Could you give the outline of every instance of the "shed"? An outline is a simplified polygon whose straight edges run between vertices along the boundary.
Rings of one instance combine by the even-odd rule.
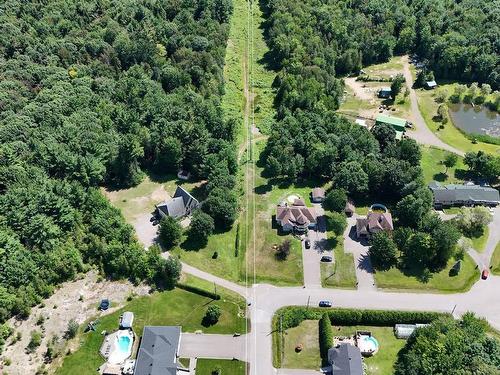
[[[345,214],[349,217],[350,217],[354,214],[355,210],[355,207],[353,203],[349,201],[346,204],[344,211]]]
[[[429,89],[433,89],[438,86],[437,85],[437,84],[435,80],[431,80],[433,81],[427,81],[426,83],[426,87]]]
[[[385,124],[390,126],[394,128],[395,130],[400,132],[404,132],[406,127],[407,121],[404,119],[399,118],[385,115],[379,115],[376,117],[376,121],[375,126]]]
[[[325,197],[325,189],[317,187],[313,189],[311,195],[312,201],[317,203],[322,202],[324,201]]]
[[[120,318],[120,328],[124,329],[131,328],[132,328],[133,321],[134,319],[134,314],[131,312],[127,311],[125,312],[124,312]]]
[[[381,98],[390,98],[391,96],[391,92],[392,92],[390,87],[382,87],[378,92],[378,97]]]
[[[408,339],[413,333],[417,328],[424,327],[428,325],[426,324],[396,324],[394,328],[394,332],[396,337],[399,339]]]

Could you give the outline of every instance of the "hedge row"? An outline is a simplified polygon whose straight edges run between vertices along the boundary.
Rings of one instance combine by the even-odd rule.
[[[324,364],[328,364],[328,353],[329,349],[333,347],[333,333],[332,326],[330,320],[329,314],[325,312],[321,318],[318,323],[319,327],[319,337],[320,355]]]
[[[391,326],[401,323],[429,323],[438,318],[449,314],[433,312],[405,311],[369,310],[341,309],[332,309],[327,311],[330,320],[333,325],[362,325],[385,326]],[[277,312],[278,317],[281,317],[281,321],[284,329],[295,327],[305,320],[319,320],[326,311],[323,309],[317,308],[295,307],[287,307]]]
[[[177,283],[176,286],[181,289],[206,297],[211,298],[215,300],[220,300],[221,296],[220,295],[213,292],[208,291],[201,288],[181,283]]]

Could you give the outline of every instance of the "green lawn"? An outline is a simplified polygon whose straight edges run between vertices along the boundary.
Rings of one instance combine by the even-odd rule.
[[[318,321],[314,320],[305,320],[299,326],[286,330],[284,337],[284,348],[282,368],[313,369],[318,370],[321,365],[321,360],[319,350]],[[356,330],[370,331],[380,344],[378,353],[371,357],[364,359],[367,369],[367,375],[385,375],[393,373],[393,367],[398,353],[405,344],[405,340],[399,340],[394,336],[392,327],[358,326],[344,326],[340,327],[334,326],[333,328],[334,336],[349,336],[355,334]],[[301,345],[303,349],[299,352],[296,352],[297,345]]]
[[[196,366],[196,375],[212,375],[215,370],[220,369],[220,375],[244,375],[248,372],[246,370],[247,366],[245,362],[234,360],[208,359],[198,359]]]
[[[117,329],[119,317],[124,311],[132,311],[135,316],[133,329],[137,335],[141,335],[144,325],[181,325],[183,332],[193,332],[197,330],[201,330],[206,333],[218,333],[231,334],[235,332],[245,333],[246,327],[246,319],[241,314],[245,309],[245,302],[240,298],[222,288],[218,288],[218,292],[223,298],[218,301],[176,288],[172,291],[156,292],[149,296],[137,298],[128,303],[125,307],[114,313],[100,317],[100,322],[97,328],[96,332],[84,333],[80,330],[78,338],[80,343],[79,349],[66,357],[61,367],[57,369],[56,374],[61,375],[94,375],[97,368],[104,362],[98,352],[104,337],[99,333],[104,330],[111,332]],[[201,321],[209,304],[214,304],[221,307],[222,313],[220,320],[216,325],[208,327],[202,326]],[[206,282],[190,276],[185,282],[195,286],[208,286]],[[84,329],[84,323],[80,328]]]
[[[477,237],[473,237],[469,238],[472,240],[472,245],[475,250],[479,252],[483,252],[487,242],[489,234],[489,228],[487,227],[486,226],[481,236]]]
[[[318,321],[314,320],[305,320],[297,327],[287,329],[284,335],[284,354],[282,364],[282,368],[307,369],[319,369],[321,366],[321,358],[319,352],[319,344]],[[301,345],[303,349],[299,352],[296,352],[297,345]]]
[[[446,168],[442,163],[448,152],[437,148],[421,146],[422,153],[421,166],[423,171],[425,182],[428,183],[434,180],[445,183],[462,183],[466,172],[466,168],[463,162],[463,158],[459,156],[455,167],[448,169],[447,174],[445,174]]]
[[[498,275],[500,275],[500,242],[499,242],[496,247],[491,259],[491,261],[490,263],[492,268],[491,269],[493,274]]]
[[[343,241],[342,235],[335,239],[334,258],[334,263],[321,263],[321,278],[323,287],[355,288],[357,279],[356,278],[353,255],[344,252]]]
[[[444,129],[438,129],[441,123],[434,120],[434,116],[436,116],[437,110],[439,104],[434,99],[436,91],[434,90],[417,89],[416,91],[418,98],[419,108],[429,128],[440,138],[446,143],[456,148],[465,152],[472,151],[483,151],[494,154],[500,153],[500,146],[481,142],[474,144],[451,123],[451,119],[445,126]],[[444,84],[440,86],[440,90],[447,90],[450,94],[453,89],[453,84]]]
[[[381,375],[392,374],[394,371],[393,367],[397,359],[398,352],[402,349],[406,342],[405,340],[401,340],[396,338],[393,332],[393,327],[359,326],[343,326],[341,327],[334,327],[334,335],[343,336],[348,336],[354,334],[357,330],[366,331],[370,331],[377,340],[379,344],[379,351],[373,356],[364,359],[367,369],[367,375]]]
[[[403,64],[401,56],[396,56],[391,58],[388,62],[372,65],[362,68],[366,73],[371,76],[378,76],[388,78],[390,78],[390,75],[395,75],[403,72]],[[387,85],[387,86],[391,86],[390,85],[389,81]]]
[[[431,291],[446,293],[450,293],[463,292],[469,290],[474,283],[479,277],[479,272],[476,268],[476,264],[467,254],[463,260],[460,273],[456,276],[450,276],[449,272],[456,260],[451,259],[445,269],[437,273],[432,274],[431,278],[428,282],[424,282],[419,279],[415,270],[408,270],[405,274],[398,269],[394,268],[387,271],[377,271],[375,274],[376,285],[380,288],[384,288],[400,290],[410,290],[426,292]]]

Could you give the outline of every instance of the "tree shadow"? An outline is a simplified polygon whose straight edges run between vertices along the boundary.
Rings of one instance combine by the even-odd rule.
[[[263,195],[271,191],[272,191],[272,184],[268,182],[266,184],[260,185],[254,188],[254,192],[259,195]]]
[[[456,168],[454,172],[454,177],[461,180],[465,180],[468,179],[469,175],[469,171],[468,171],[464,169],[460,169]]]
[[[359,258],[358,269],[366,271],[367,273],[374,274],[375,272],[372,265],[370,257],[368,254],[361,254]]]

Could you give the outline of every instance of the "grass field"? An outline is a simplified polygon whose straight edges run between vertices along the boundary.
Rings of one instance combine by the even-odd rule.
[[[445,126],[444,129],[438,129],[441,123],[434,120],[434,116],[436,116],[438,105],[434,98],[436,91],[434,90],[417,89],[416,92],[418,97],[419,107],[420,111],[426,122],[428,127],[440,138],[446,143],[465,152],[472,151],[483,151],[498,155],[500,152],[500,146],[481,142],[474,144],[449,121]],[[440,90],[446,90],[451,93],[453,89],[453,84],[444,84],[440,86]]]
[[[492,273],[496,275],[500,275],[500,241],[496,246],[496,247],[492,256],[490,264],[492,268],[491,269]]]
[[[463,157],[458,157],[456,166],[448,169],[447,173],[445,175],[446,168],[442,163],[448,152],[437,148],[424,146],[420,148],[422,152],[421,166],[423,171],[425,183],[428,183],[432,181],[437,181],[445,183],[459,183],[463,182],[466,171],[466,167],[463,163]]]
[[[468,255],[465,255],[460,272],[457,276],[450,276],[449,272],[456,260],[451,259],[446,267],[442,271],[433,274],[430,280],[426,282],[419,280],[417,272],[413,270],[407,270],[405,275],[401,270],[394,268],[387,271],[377,271],[374,276],[378,287],[383,288],[399,290],[410,290],[426,292],[433,291],[444,293],[450,293],[463,292],[469,290],[474,283],[479,277],[479,272],[475,267],[477,266]]]
[[[356,278],[353,255],[344,252],[343,239],[341,235],[335,239],[334,256],[334,263],[321,263],[321,274],[322,286],[325,287],[355,288],[357,279]]]
[[[305,320],[297,327],[291,328],[287,330],[284,336],[284,352],[282,368],[311,369],[319,370],[321,363],[319,348],[318,321],[314,320]],[[399,340],[394,336],[392,327],[358,326],[344,326],[340,327],[334,326],[333,329],[334,336],[349,336],[353,334],[358,330],[371,331],[373,336],[376,338],[380,346],[379,352],[372,357],[364,359],[367,370],[367,375],[385,375],[393,373],[393,367],[397,358],[397,354],[405,344],[405,340]],[[298,354],[295,350],[297,345],[302,345],[303,349]]]
[[[477,237],[471,237],[472,243],[474,249],[479,252],[483,252],[485,248],[489,235],[489,228],[486,226],[481,236]]]
[[[174,290],[154,293],[150,296],[137,298],[128,303],[125,307],[114,313],[100,317],[96,332],[83,333],[84,324],[82,324],[78,337],[80,348],[66,357],[61,367],[56,370],[57,375],[94,375],[98,367],[102,364],[103,360],[98,351],[103,341],[103,336],[99,333],[104,330],[111,332],[118,328],[119,316],[125,311],[132,311],[135,316],[133,329],[137,336],[141,336],[144,325],[181,325],[183,332],[193,332],[197,330],[201,330],[206,333],[220,333],[231,334],[235,332],[245,333],[246,320],[240,313],[245,310],[245,302],[234,294],[219,287],[218,292],[223,298],[218,301],[176,288]],[[207,327],[202,326],[201,321],[209,304],[218,305],[223,312],[217,325]],[[195,286],[208,286],[206,282],[190,276],[185,282]]]
[[[220,375],[245,375],[247,366],[245,362],[234,360],[208,359],[198,359],[196,365],[196,375],[212,375],[218,368],[220,371]]]

